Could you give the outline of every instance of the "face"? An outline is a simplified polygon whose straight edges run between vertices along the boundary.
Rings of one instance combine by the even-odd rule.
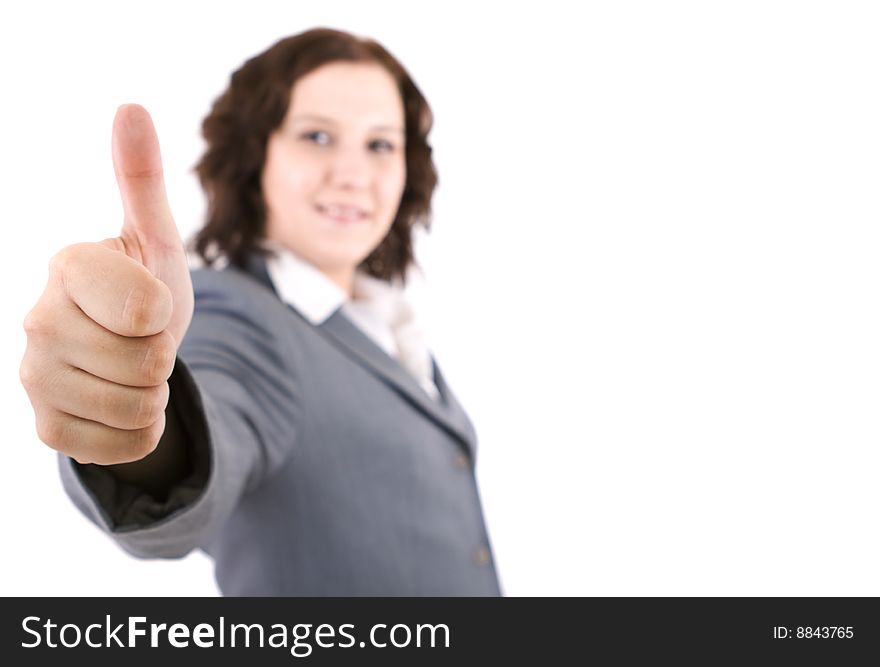
[[[294,85],[287,114],[280,128],[268,138],[266,159],[262,173],[262,191],[267,207],[267,237],[280,243],[316,267],[349,293],[355,269],[379,244],[387,234],[399,207],[406,180],[403,103],[394,79],[383,67],[373,64],[337,62],[324,65],[298,80]]]

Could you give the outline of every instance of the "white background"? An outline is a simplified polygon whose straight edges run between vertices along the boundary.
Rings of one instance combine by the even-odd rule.
[[[377,38],[407,66],[435,109],[433,141],[440,175],[434,230],[420,246],[434,349],[481,436],[478,475],[503,585],[508,595],[880,595],[880,454],[880,317],[878,311],[880,220],[880,18],[871,3],[813,2],[392,3],[388,2],[154,2],[17,3],[0,9],[0,218],[3,228],[0,388],[4,429],[0,593],[7,595],[214,595],[211,561],[198,554],[171,563],[131,559],[77,513],[60,489],[53,452],[36,440],[30,404],[17,378],[26,340],[20,323],[44,288],[49,257],[66,244],[115,236],[122,220],[109,151],[111,122],[118,104],[138,101],[151,111],[160,136],[170,200],[185,237],[199,227],[204,204],[191,169],[201,153],[200,122],[236,67],[281,37],[322,24]]]

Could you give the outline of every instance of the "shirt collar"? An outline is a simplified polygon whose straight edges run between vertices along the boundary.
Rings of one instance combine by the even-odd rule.
[[[400,308],[407,306],[402,287],[398,280],[388,282],[359,271],[354,276],[353,291],[353,302],[343,290],[313,265],[278,242],[263,239],[260,245],[274,252],[266,260],[267,271],[281,299],[295,308],[314,326],[322,325],[336,310],[345,305],[363,312],[370,312],[391,327],[399,317]]]
[[[432,359],[414,305],[405,293],[404,283],[396,278],[389,282],[371,276],[363,272],[356,272],[353,283],[353,298],[307,261],[281,245],[264,239],[260,244],[273,252],[266,258],[266,270],[281,300],[295,308],[314,326],[322,326],[338,309],[343,308],[348,319],[391,357],[395,358],[414,375],[416,379],[429,395],[435,398],[440,395],[433,379]],[[412,280],[419,273],[410,271],[407,276]]]
[[[345,292],[311,264],[280,244],[264,239],[261,244],[274,252],[266,260],[266,267],[273,284],[282,300],[295,308],[313,325],[321,325],[348,300]]]

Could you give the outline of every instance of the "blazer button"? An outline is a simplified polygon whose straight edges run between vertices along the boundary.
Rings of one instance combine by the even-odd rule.
[[[485,566],[489,563],[490,559],[489,549],[484,545],[480,545],[476,550],[474,554],[474,558],[476,563],[481,566]]]
[[[457,455],[455,460],[455,464],[457,468],[462,469],[469,469],[471,466],[471,461],[469,456],[464,452],[460,451]]]

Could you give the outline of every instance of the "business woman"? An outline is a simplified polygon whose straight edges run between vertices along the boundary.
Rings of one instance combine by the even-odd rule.
[[[25,320],[29,340],[20,375],[34,407],[39,438],[58,451],[63,484],[76,506],[135,556],[175,558],[201,548],[213,557],[218,586],[225,595],[496,595],[500,592],[474,474],[475,432],[430,353],[402,288],[412,264],[412,229],[427,222],[436,176],[427,137],[433,120],[427,103],[403,67],[380,44],[323,28],[282,40],[240,67],[202,125],[208,147],[197,169],[208,199],[208,220],[193,243],[205,266],[192,272],[166,200],[157,138],[147,111],[131,104],[120,108],[113,125],[113,158],[126,216],[120,237],[66,247],[51,261],[48,288]]]

